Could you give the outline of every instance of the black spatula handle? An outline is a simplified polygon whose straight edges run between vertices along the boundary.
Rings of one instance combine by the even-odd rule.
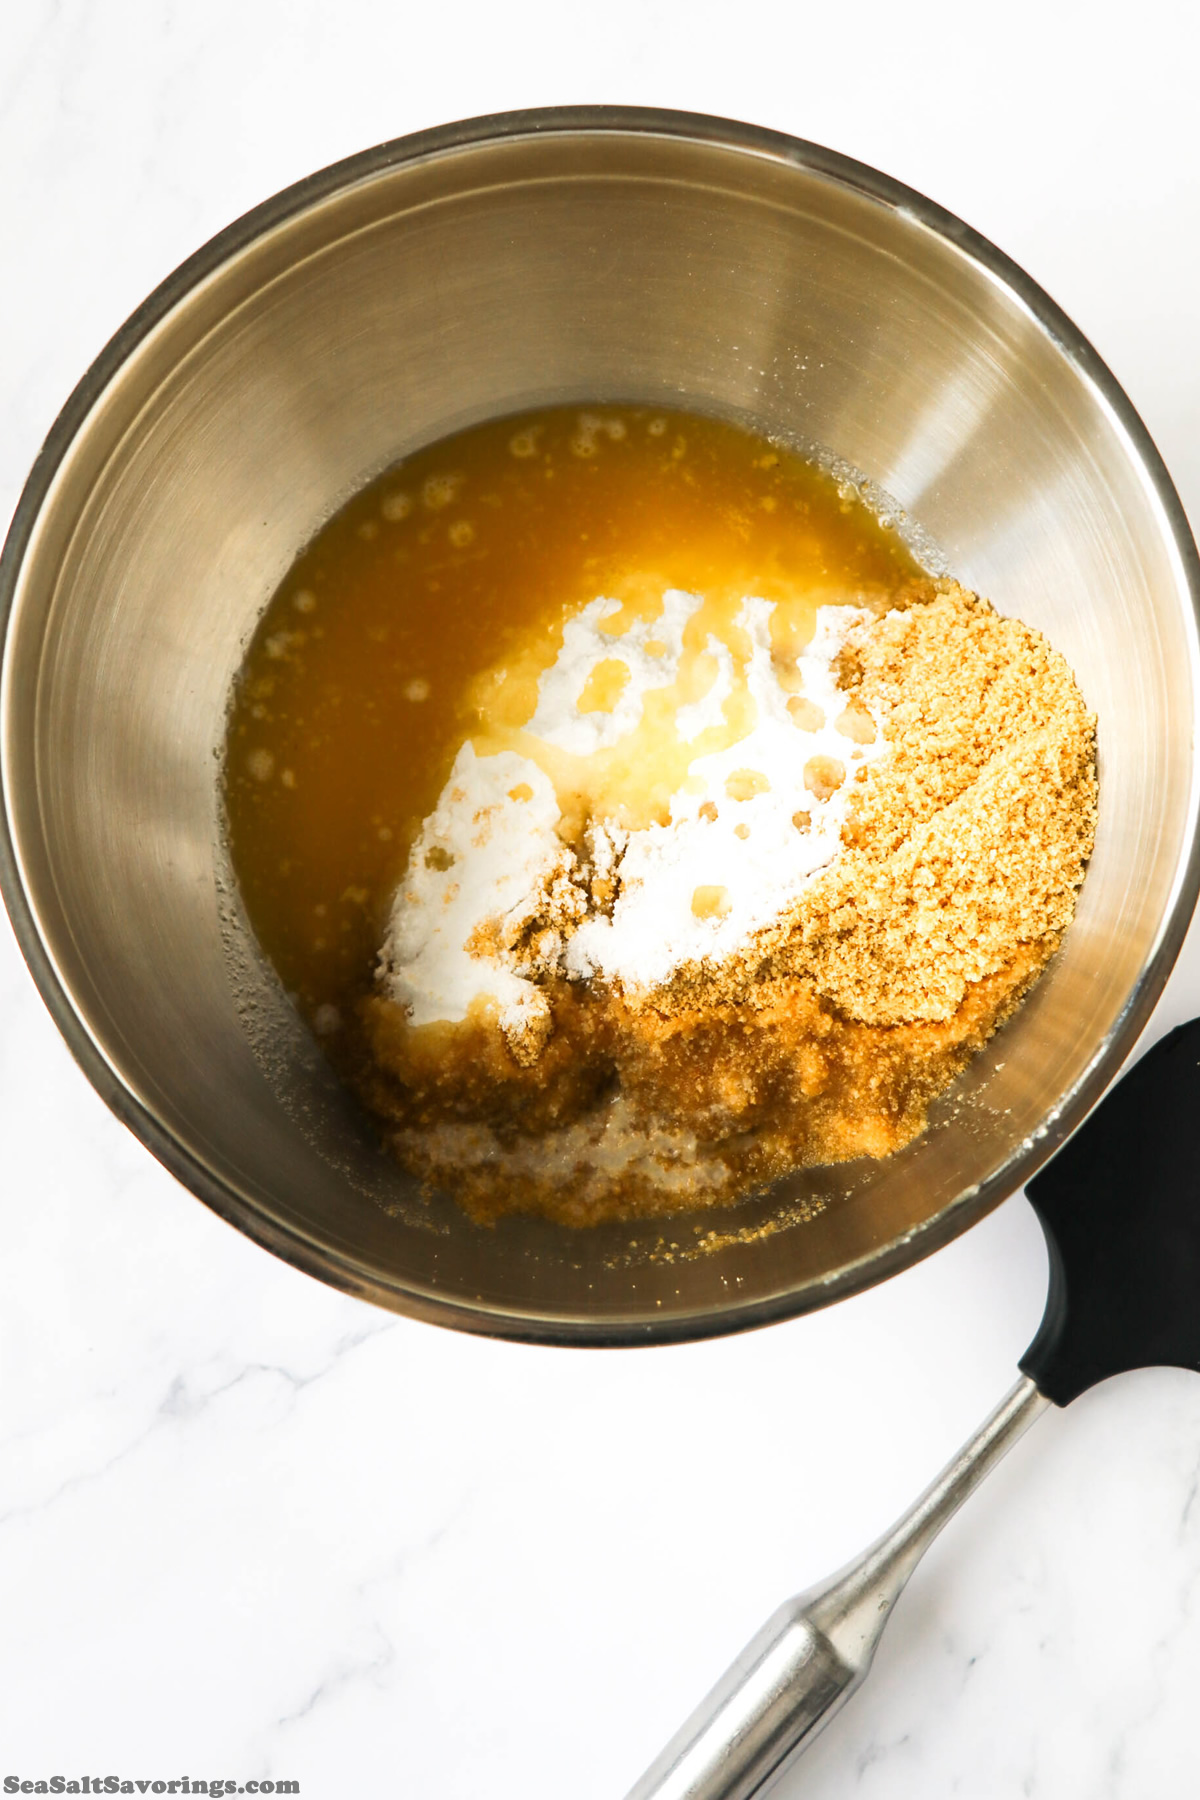
[[[895,1528],[837,1576],[779,1610],[629,1795],[626,1800],[753,1800],[864,1678],[885,1620],[927,1543],[1050,1399],[1063,1404],[1109,1374],[1164,1362],[1200,1370],[1200,1023],[1198,1019],[1163,1038],[1109,1094],[1071,1141],[1027,1188],[1048,1240],[1051,1263],[1050,1294],[1041,1327],[1021,1364],[1025,1377]]]
[[[1200,1371],[1200,1020],[1192,1020],[1160,1040],[1112,1090],[1048,1166],[1028,1184],[1027,1194],[1043,1226],[1050,1254],[1050,1291],[1042,1324],[1019,1366],[1048,1398],[1063,1405],[1108,1376],[1141,1367],[1171,1365]]]

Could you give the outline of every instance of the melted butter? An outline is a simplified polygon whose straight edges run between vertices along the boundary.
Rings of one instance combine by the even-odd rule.
[[[612,713],[630,678],[630,670],[627,664],[613,657],[595,665],[576,704],[581,713],[595,712]]]
[[[568,837],[596,815],[633,827],[663,822],[694,758],[728,748],[754,726],[755,707],[744,680],[749,641],[735,622],[746,594],[776,602],[769,629],[774,666],[784,686],[821,603],[875,604],[916,568],[894,533],[879,527],[864,505],[795,453],[717,419],[635,407],[567,408],[490,422],[423,449],[364,489],[322,528],[291,569],[263,615],[235,685],[226,744],[225,797],[233,864],[252,923],[266,951],[310,1018],[322,1007],[345,1008],[369,982],[391,900],[422,820],[433,809],[460,744],[469,736],[480,755],[504,746],[531,757],[555,785]],[[673,678],[645,692],[638,727],[609,748],[579,757],[530,736],[541,678],[560,652],[566,621],[602,594],[620,604],[601,624],[613,654],[596,668],[586,702],[601,716],[618,704],[628,681],[620,639],[659,620],[668,588],[699,595]],[[704,703],[724,676],[709,639],[724,647],[732,680],[712,724],[688,741],[679,732],[679,710]],[[667,657],[664,637],[652,630],[641,645],[648,657]]]
[[[694,890],[691,905],[692,912],[699,919],[721,918],[727,915],[730,905],[727,889],[721,885],[707,885],[698,887]]]

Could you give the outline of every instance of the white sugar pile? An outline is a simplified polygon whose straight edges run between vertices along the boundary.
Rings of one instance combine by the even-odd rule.
[[[850,631],[870,626],[874,615],[854,606],[820,606],[812,639],[794,659],[773,656],[770,631],[773,603],[746,597],[726,639],[710,633],[701,648],[685,647],[687,625],[703,604],[697,596],[670,589],[656,619],[635,621],[618,637],[602,628],[621,607],[601,597],[566,623],[560,653],[539,681],[536,707],[522,734],[524,749],[479,754],[471,741],[462,744],[436,808],[423,824],[396,896],[380,963],[384,992],[407,1007],[412,1024],[462,1021],[474,1003],[491,998],[505,1030],[521,1031],[547,1011],[538,975],[602,980],[625,989],[652,989],[686,961],[724,961],[777,916],[838,853],[856,771],[888,752],[878,720],[847,706],[834,667]],[[719,750],[698,751],[669,802],[669,821],[633,829],[593,816],[582,861],[558,834],[563,809],[538,750],[585,759],[613,749],[640,728],[651,694],[678,698],[667,710],[672,737],[686,746],[715,731],[727,740]],[[553,923],[531,944],[521,925],[548,908]],[[606,673],[611,696],[595,697]],[[730,742],[729,719],[744,722]]]

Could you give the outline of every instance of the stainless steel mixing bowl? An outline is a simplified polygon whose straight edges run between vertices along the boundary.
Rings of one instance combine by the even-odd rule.
[[[1027,277],[963,225],[911,191],[825,150],[741,125],[670,113],[587,108],[508,116],[445,128],[370,151],[296,186],[228,229],[168,279],[103,352],[58,419],[21,500],[3,559],[3,890],[39,988],[82,1066],[114,1110],[191,1190],[253,1238],[311,1273],[392,1308],[471,1329],[558,1341],[633,1342],[726,1331],[817,1306],[910,1264],[969,1225],[1034,1171],[1096,1099],[1144,1023],[1180,942],[1196,892],[1197,557],[1178,500],[1144,428],[1091,347]],[[930,532],[961,579],[1045,631],[1072,663],[1099,718],[1103,800],[1096,853],[1066,945],[1029,1002],[975,1065],[920,1141],[888,1161],[808,1172],[726,1214],[573,1233],[530,1219],[477,1228],[447,1200],[421,1201],[332,1079],[256,951],[229,879],[219,818],[218,756],[229,684],[258,615],[300,546],[348,494],[409,448],[491,414],[574,398],[687,403],[827,446],[877,483]],[[725,1242],[696,1252],[713,1227]]]

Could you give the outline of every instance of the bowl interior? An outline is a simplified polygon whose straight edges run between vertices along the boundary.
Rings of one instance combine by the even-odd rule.
[[[1192,897],[1197,644],[1191,542],[1153,453],[1114,385],[1034,289],[913,197],[826,154],[710,122],[556,117],[552,130],[514,122],[377,152],[292,192],[202,253],[117,341],[69,407],[29,488],[8,551],[12,598],[3,687],[9,902],[42,987],[94,1081],[167,1163],[241,1228],[308,1269],[394,1307],[478,1329],[611,1342],[718,1330],[810,1306],[889,1272],[961,1229],[1032,1170],[1116,1070],[1171,963]],[[330,1077],[248,934],[222,849],[216,772],[229,685],[257,617],[300,546],[352,491],[408,449],[478,419],[542,402],[611,399],[683,404],[743,418],[837,453],[891,496],[938,542],[956,576],[1044,631],[1069,659],[1099,720],[1102,796],[1098,843],[1072,932],[1037,992],[942,1105],[927,1136],[890,1161],[809,1172],[730,1212],[575,1234],[531,1220],[473,1227],[448,1200],[421,1200]]]

